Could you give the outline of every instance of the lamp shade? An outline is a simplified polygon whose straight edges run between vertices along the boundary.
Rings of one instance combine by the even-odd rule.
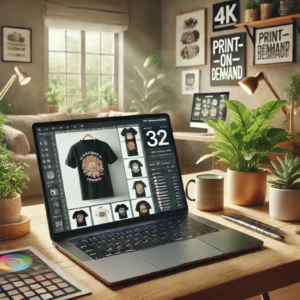
[[[25,73],[21,66],[16,66],[14,69],[19,81],[20,85],[25,85],[30,82],[31,78],[26,72]]]
[[[258,86],[259,81],[264,79],[265,77],[263,73],[264,72],[260,72],[253,76],[249,76],[243,79],[239,82],[239,84],[249,95],[253,95]]]

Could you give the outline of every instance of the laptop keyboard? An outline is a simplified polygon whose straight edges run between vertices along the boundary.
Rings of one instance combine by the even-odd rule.
[[[117,229],[112,231],[99,233],[84,237],[71,239],[68,241],[94,259],[98,259],[124,253],[137,251],[172,242],[184,240],[211,233],[219,230],[212,227],[189,218],[185,218],[183,219],[171,219],[160,221],[145,225],[132,226],[125,229]]]

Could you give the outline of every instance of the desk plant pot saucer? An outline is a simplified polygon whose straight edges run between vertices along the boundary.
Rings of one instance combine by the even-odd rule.
[[[0,225],[0,241],[3,240],[11,239],[16,238],[22,236],[26,234],[30,231],[30,220],[27,216],[21,215],[20,217],[20,221],[17,223]]]
[[[270,188],[269,201],[269,212],[272,217],[279,220],[288,221],[300,221],[300,190],[293,190],[281,189],[275,188],[271,186]]]

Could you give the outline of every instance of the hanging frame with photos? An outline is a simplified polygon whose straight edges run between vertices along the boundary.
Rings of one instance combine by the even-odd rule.
[[[32,63],[32,30],[29,28],[14,27],[6,26],[2,26],[2,62],[15,62]]]
[[[199,93],[200,87],[200,71],[199,69],[196,69],[192,70],[186,70],[182,71],[182,94],[185,95],[197,93]]]
[[[200,9],[193,11],[187,12],[176,15],[175,22],[175,48],[175,61],[176,67],[183,67],[205,65],[206,63],[206,9]]]
[[[229,100],[229,92],[221,92],[219,93],[198,93],[194,94],[192,110],[191,121],[202,121],[207,119],[225,120],[226,116],[227,108],[223,100]]]

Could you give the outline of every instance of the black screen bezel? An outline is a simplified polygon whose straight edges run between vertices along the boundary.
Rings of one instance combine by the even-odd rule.
[[[170,141],[171,141],[178,169],[179,175],[181,172],[177,152],[170,119],[169,115],[165,113],[160,114],[152,114],[123,116],[99,118],[69,120],[48,122],[33,123],[32,128],[36,152],[44,197],[49,230],[50,236],[53,241],[56,241],[88,233],[90,234],[96,231],[119,227],[150,220],[154,220],[168,217],[169,216],[180,214],[186,214],[188,211],[188,204],[185,196],[184,195],[185,205],[182,209],[174,210],[170,212],[162,212],[152,215],[114,222],[92,226],[80,229],[66,231],[59,233],[54,233],[51,220],[50,210],[45,181],[43,175],[41,155],[38,144],[37,131],[38,128],[61,125],[71,125],[80,123],[80,124],[96,122],[104,124],[107,122],[123,120],[131,120],[134,122],[138,120],[160,118],[167,118],[168,125],[170,129],[171,137]],[[184,194],[184,188],[181,176],[180,177],[180,184],[182,191],[183,196]]]

